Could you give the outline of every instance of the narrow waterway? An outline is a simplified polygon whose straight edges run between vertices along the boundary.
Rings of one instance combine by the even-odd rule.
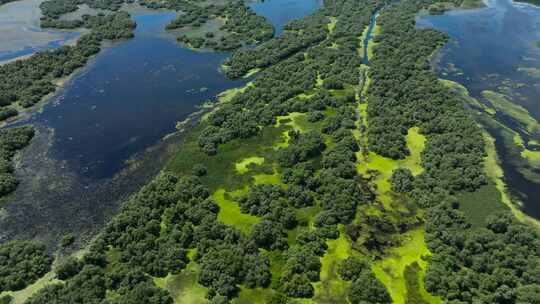
[[[532,5],[512,2],[511,0],[491,0],[486,2],[486,7],[478,9],[447,12],[441,15],[419,17],[417,21],[418,26],[438,29],[450,35],[450,41],[442,50],[436,60],[436,70],[440,78],[452,80],[465,85],[472,96],[483,102],[488,102],[482,95],[483,91],[488,90],[500,93],[513,102],[525,108],[536,121],[540,121],[540,48],[535,44],[540,38],[540,8]],[[497,151],[501,159],[506,182],[515,201],[523,204],[522,210],[531,217],[540,218],[540,184],[534,181],[540,173],[534,166],[525,168],[521,165],[515,165],[523,162],[518,154],[510,152],[515,148],[512,141],[504,140],[501,129],[489,128],[489,132],[496,140]],[[496,118],[507,127],[522,135],[526,143],[540,140],[540,135],[533,133],[525,132],[499,113]],[[536,148],[527,144],[528,150]],[[524,175],[524,168],[528,173]]]
[[[22,183],[0,212],[0,241],[19,237],[41,239],[50,244],[56,242],[63,233],[72,232],[78,235],[90,235],[116,211],[119,202],[138,189],[160,170],[171,150],[178,147],[178,139],[162,140],[165,135],[175,131],[175,124],[197,111],[206,100],[215,100],[217,94],[232,87],[242,86],[247,80],[231,81],[219,72],[220,63],[230,54],[209,52],[197,52],[183,47],[175,41],[175,37],[164,30],[166,24],[176,17],[176,13],[144,11],[132,13],[137,25],[134,39],[109,45],[44,106],[43,110],[18,124],[32,123],[38,131],[37,136],[16,161],[16,174]],[[251,4],[257,12],[269,19],[279,32],[287,21],[305,16],[318,8],[321,4],[318,0],[298,1],[271,0],[263,3]]]

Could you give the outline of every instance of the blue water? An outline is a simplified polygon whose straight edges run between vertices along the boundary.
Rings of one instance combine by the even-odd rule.
[[[65,44],[66,42],[79,36],[81,34],[74,32],[65,32],[64,38],[57,40],[51,41],[43,45],[32,47],[26,47],[22,49],[18,50],[8,51],[0,51],[0,62],[2,61],[9,60],[23,56],[30,55],[37,52],[45,50],[57,48]]]
[[[163,32],[163,27],[175,17],[175,13],[146,13],[133,16],[138,25],[134,39],[119,43],[102,51],[86,71],[73,79],[69,85],[52,99],[43,112],[34,116],[29,122],[45,125],[54,129],[55,133],[52,149],[56,158],[68,160],[73,169],[87,176],[98,178],[110,177],[120,170],[125,159],[137,152],[156,143],[161,137],[175,130],[175,123],[184,119],[206,100],[212,99],[220,92],[232,87],[242,85],[242,81],[230,81],[218,71],[219,64],[228,54],[219,53],[202,53],[183,48]]]
[[[165,135],[174,131],[176,123],[183,120],[197,109],[205,100],[214,100],[216,95],[225,90],[245,84],[246,80],[231,81],[219,72],[219,65],[230,53],[197,52],[184,48],[165,32],[164,28],[177,14],[170,12],[145,12],[133,15],[137,25],[134,39],[119,43],[103,50],[84,72],[76,77],[46,105],[42,113],[35,114],[28,122],[44,125],[55,130],[51,150],[55,158],[66,161],[75,172],[91,178],[110,178],[124,167],[125,160],[155,144]],[[275,25],[278,33],[286,22],[310,13],[319,8],[315,1],[294,1],[273,0],[253,5]]]
[[[482,101],[481,91],[488,90],[502,92],[515,102],[526,108],[536,120],[540,122],[540,78],[518,71],[520,67],[540,69],[540,49],[534,43],[540,39],[540,7],[527,4],[515,3],[510,0],[492,0],[487,2],[487,7],[473,10],[448,12],[443,15],[420,17],[417,21],[418,26],[438,29],[448,34],[451,40],[443,49],[438,60],[436,69],[440,78],[449,79],[465,85],[473,96]],[[503,141],[497,130],[488,130],[496,140],[497,151],[501,159],[506,182],[513,197],[523,203],[523,212],[540,220],[540,185],[529,180],[512,165],[516,156],[509,152],[509,148],[504,146]],[[532,134],[529,139],[540,140],[540,136]]]
[[[322,6],[322,0],[263,0],[265,1],[249,3],[249,5],[256,13],[265,17],[274,26],[276,35],[280,35],[283,31],[283,26],[291,20],[298,19],[310,14]]]

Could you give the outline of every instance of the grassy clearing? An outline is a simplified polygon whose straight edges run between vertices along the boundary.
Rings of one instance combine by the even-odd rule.
[[[235,164],[236,171],[241,174],[247,173],[250,169],[249,170],[249,166],[254,165],[261,165],[263,164],[265,160],[263,157],[253,156],[254,157],[250,157],[246,158]]]
[[[21,304],[25,302],[29,298],[39,290],[45,287],[45,286],[57,283],[61,283],[62,281],[55,278],[56,275],[54,271],[50,271],[42,277],[32,284],[21,290],[17,291],[5,291],[0,293],[0,299],[2,296],[9,295],[13,297],[12,304]]]
[[[337,18],[335,17],[329,17],[330,21],[327,26],[328,26],[329,34],[332,34],[336,26],[337,22]]]
[[[204,184],[208,186],[212,192],[222,188],[229,190],[240,189],[251,182],[253,174],[272,173],[272,159],[274,151],[273,144],[279,140],[285,128],[276,128],[268,127],[261,130],[260,136],[247,139],[235,140],[219,146],[218,155],[210,156],[201,151],[198,145],[198,137],[204,125],[198,127],[187,135],[185,141],[167,164],[165,170],[173,172],[180,175],[187,174],[191,174],[194,165],[199,164],[204,164],[207,168],[208,174],[201,178]],[[236,170],[236,164],[247,158],[253,157],[255,155],[265,159],[264,163],[243,174],[239,174]]]
[[[482,96],[489,100],[496,110],[504,113],[519,123],[530,133],[540,132],[540,125],[530,114],[528,110],[517,104],[510,101],[503,95],[496,92],[490,91],[483,91]]]
[[[191,262],[179,275],[169,275],[164,278],[154,278],[154,282],[157,286],[165,289],[169,291],[175,303],[180,304],[188,303],[193,304],[206,304],[210,302],[206,299],[207,289],[197,282],[197,275],[199,268],[195,262]]]
[[[415,175],[422,173],[423,169],[421,165],[421,154],[425,146],[426,137],[419,133],[419,128],[414,127],[409,130],[406,138],[407,142],[407,146],[410,151],[410,155],[406,158],[402,160],[396,160],[381,156],[373,152],[369,152],[367,158],[363,159],[364,158],[361,154],[357,155],[360,160],[357,166],[358,173],[368,178],[371,174],[370,172],[374,170],[378,172],[378,174],[375,178],[375,184],[377,187],[377,196],[386,208],[391,209],[391,204],[392,200],[391,195],[391,185],[389,181],[393,171],[398,168],[408,168]]]
[[[373,264],[372,269],[377,277],[387,288],[395,304],[405,304],[408,292],[407,288],[407,284],[405,276],[405,268],[413,263],[417,263],[420,269],[418,272],[418,279],[423,281],[423,276],[428,263],[421,258],[431,254],[425,243],[425,233],[423,229],[417,229],[406,233],[402,245],[388,250],[387,256]],[[423,288],[423,284],[416,284],[419,288],[418,292],[425,302],[434,304],[443,302],[440,298],[432,296]]]
[[[325,254],[321,259],[321,263],[322,265],[320,275],[321,281],[313,284],[315,288],[315,294],[312,300],[316,303],[347,303],[347,294],[350,284],[350,283],[341,279],[337,272],[338,266],[340,262],[348,257],[353,253],[349,242],[345,236],[345,233],[341,232],[339,238],[335,240],[331,240],[327,241],[328,249]]]
[[[381,33],[381,26],[377,23],[376,19],[371,34],[372,37],[368,44],[368,51],[367,49],[368,58],[373,58],[374,53],[374,49],[377,43],[376,43],[372,40]]]
[[[212,197],[216,202],[219,205],[220,209],[218,216],[218,220],[228,225],[234,226],[247,235],[251,232],[251,226],[259,221],[258,217],[243,213],[242,213],[238,203],[227,197],[235,196],[234,194],[239,195],[241,190],[237,191],[232,195],[221,188],[212,194]],[[247,188],[246,191],[241,192],[247,192]]]

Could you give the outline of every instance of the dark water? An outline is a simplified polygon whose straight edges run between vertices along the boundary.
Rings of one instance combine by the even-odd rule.
[[[212,99],[220,92],[232,87],[242,85],[242,81],[230,81],[218,71],[218,65],[228,54],[202,53],[183,48],[163,32],[163,27],[175,17],[175,13],[147,13],[133,16],[138,25],[134,39],[119,43],[104,50],[84,73],[74,78],[45,108],[42,114],[35,115],[30,122],[45,125],[56,130],[52,149],[58,158],[68,160],[73,169],[88,177],[99,178],[110,177],[120,170],[125,160],[135,153],[157,142],[161,137],[175,130],[175,123],[184,119],[206,100]]]
[[[378,11],[374,13],[370,19],[370,23],[369,24],[367,33],[365,38],[363,42],[363,54],[362,63],[367,65],[368,63],[369,65],[368,50],[369,42],[371,41],[373,37],[372,33],[375,25],[376,24],[376,20],[379,14],[379,11]]]
[[[529,4],[514,3],[509,0],[494,0],[487,2],[487,7],[475,10],[450,12],[437,16],[422,16],[417,21],[418,26],[434,28],[447,33],[452,40],[442,49],[436,69],[440,77],[458,82],[466,86],[474,97],[482,100],[481,94],[483,90],[497,91],[505,94],[513,101],[527,109],[536,120],[540,122],[540,78],[531,75],[519,70],[519,68],[540,68],[540,49],[534,43],[540,39],[540,8]],[[540,219],[540,186],[528,180],[511,164],[513,155],[504,147],[502,137],[493,130],[488,130],[496,139],[497,150],[501,158],[506,182],[513,196],[524,203],[523,212]],[[539,139],[532,137],[528,139]]]
[[[291,20],[298,19],[310,14],[322,6],[322,0],[262,0],[264,1],[250,3],[249,5],[256,13],[265,17],[274,26],[276,35],[280,35],[283,30],[283,26]]]
[[[166,160],[169,149],[182,148],[176,142],[162,141],[163,137],[175,130],[175,124],[197,111],[204,101],[211,99],[224,90],[244,85],[248,80],[231,81],[218,71],[220,64],[229,54],[223,53],[197,52],[184,48],[163,30],[165,25],[176,16],[172,12],[145,12],[132,15],[138,25],[133,39],[117,43],[101,51],[84,71],[72,79],[41,111],[20,124],[31,123],[37,127],[38,135],[22,153],[15,173],[22,182],[0,213],[0,242],[14,238],[38,238],[53,247],[64,232],[71,232],[78,236],[90,236],[116,212],[119,202],[138,189],[157,173]],[[291,18],[301,17],[316,10],[315,2],[298,0],[295,5],[289,6],[287,16],[283,16],[276,0],[258,4],[258,10],[266,15],[279,28]],[[138,159],[135,164],[127,160]]]

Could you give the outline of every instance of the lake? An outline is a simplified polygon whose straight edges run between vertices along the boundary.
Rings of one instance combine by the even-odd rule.
[[[529,4],[515,3],[509,0],[491,0],[486,3],[486,7],[479,9],[447,12],[442,15],[422,16],[416,21],[419,27],[435,28],[450,35],[450,41],[441,51],[436,61],[436,70],[440,78],[449,79],[465,85],[473,97],[485,102],[480,93],[485,90],[497,91],[505,95],[513,102],[528,110],[533,118],[540,122],[540,78],[534,72],[540,70],[540,49],[535,44],[540,38],[540,8]],[[526,177],[516,166],[515,154],[510,153],[511,147],[504,145],[501,133],[494,129],[489,131],[496,140],[497,151],[501,159],[506,181],[512,195],[516,200],[522,202],[524,212],[533,217],[540,218],[540,184]],[[540,136],[533,134],[525,134],[510,123],[502,121],[508,127],[525,136],[525,140],[540,140]],[[534,168],[531,173],[536,176],[540,171]]]
[[[229,53],[198,52],[183,47],[175,41],[175,37],[165,32],[163,27],[177,15],[172,12],[140,11],[131,14],[137,23],[135,38],[108,46],[91,61],[86,69],[76,75],[37,113],[19,124],[32,123],[39,132],[28,148],[24,150],[17,165],[16,174],[21,181],[20,186],[0,214],[0,241],[17,237],[37,238],[53,245],[64,232],[71,231],[78,235],[91,235],[118,209],[118,203],[137,190],[157,173],[166,160],[167,150],[176,144],[164,145],[162,139],[175,130],[176,123],[185,119],[208,100],[215,100],[217,94],[227,89],[244,85],[248,79],[231,81],[219,72],[219,66]],[[272,0],[262,3],[251,3],[255,10],[269,19],[279,33],[286,22],[312,12],[322,5],[317,0],[299,1]]]

